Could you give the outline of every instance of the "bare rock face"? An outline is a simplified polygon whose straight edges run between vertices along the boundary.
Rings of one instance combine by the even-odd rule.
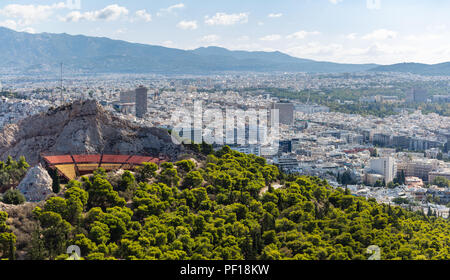
[[[35,167],[31,168],[27,173],[25,177],[19,185],[17,189],[23,194],[28,202],[39,202],[47,199],[51,195],[53,194],[52,187],[52,179],[46,170],[40,164]]]
[[[118,118],[107,112],[95,101],[78,101],[72,104],[49,110],[48,112],[26,118],[17,124],[7,125],[0,133],[0,159],[5,159],[8,155],[17,158],[23,155],[32,166],[39,162],[41,154],[86,154],[99,153],[122,154],[137,154],[155,156],[163,156],[174,160],[183,151],[183,147],[173,144],[167,131],[157,128],[139,126],[125,120]]]

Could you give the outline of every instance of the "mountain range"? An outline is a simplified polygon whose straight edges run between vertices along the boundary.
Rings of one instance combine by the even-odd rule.
[[[280,52],[265,52],[231,51],[224,48],[214,47],[200,48],[193,50],[183,50],[158,46],[140,44],[100,37],[92,37],[80,35],[56,34],[47,33],[33,34],[22,32],[17,32],[0,26],[0,68],[21,73],[37,73],[54,72],[62,62],[65,68],[74,72],[87,73],[148,73],[171,74],[207,74],[225,72],[292,72],[325,73],[362,72],[368,71],[387,72],[408,72],[425,75],[450,75],[450,63],[446,63],[434,65],[416,64],[400,64],[385,66],[374,64],[345,64],[317,61],[293,57]]]

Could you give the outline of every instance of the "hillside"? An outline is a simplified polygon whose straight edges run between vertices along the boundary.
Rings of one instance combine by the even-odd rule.
[[[53,72],[57,71],[61,62],[71,71],[86,73],[159,73],[170,74],[177,73],[190,74],[203,74],[215,72],[234,71],[249,71],[266,72],[281,71],[304,72],[349,72],[364,71],[377,66],[372,64],[364,65],[340,64],[301,59],[277,52],[257,52],[231,51],[217,47],[203,48],[190,51],[133,43],[105,38],[82,36],[74,36],[66,34],[31,34],[12,30],[0,27],[0,68],[13,69],[21,73],[31,73]]]
[[[226,72],[295,72],[318,73],[338,73],[371,71],[372,72],[393,72],[410,73],[422,75],[450,75],[450,62],[431,65],[415,63],[405,63],[389,65],[363,64],[343,64],[298,58],[280,52],[244,51],[232,51],[218,47],[204,47],[193,50],[185,50],[133,43],[101,37],[92,37],[80,35],[58,34],[45,33],[35,34],[14,31],[0,26],[0,70],[7,71],[12,71],[23,74],[52,73],[58,73],[61,61],[65,64],[66,71],[77,73],[147,73],[170,74],[206,74]]]
[[[14,258],[15,250],[12,244],[22,249],[24,258],[37,260],[48,259],[67,259],[66,249],[69,244],[80,246],[82,258],[89,260],[112,260],[116,259],[137,260],[360,260],[369,258],[367,247],[379,246],[382,260],[401,259],[405,260],[450,259],[448,240],[450,225],[448,220],[411,212],[398,207],[377,204],[374,200],[354,197],[344,190],[334,190],[324,181],[317,178],[285,175],[279,173],[277,168],[266,164],[264,159],[235,152],[226,147],[197,164],[191,161],[164,163],[159,167],[151,163],[136,173],[106,174],[100,170],[93,176],[69,183],[67,191],[59,197],[51,198],[30,213],[32,206],[25,206],[20,215],[7,208],[12,219],[0,211],[0,241],[9,246],[0,247],[0,258]],[[20,235],[16,244],[12,241],[15,234]],[[23,217],[21,223],[16,221],[18,216]],[[33,238],[24,238],[25,233]],[[266,189],[271,185],[278,187]]]
[[[372,69],[369,71],[380,72],[390,72],[409,73],[421,75],[439,75],[446,76],[450,75],[450,61],[449,63],[445,63],[430,65],[426,64],[412,63],[405,63],[383,66],[379,66]]]
[[[75,103],[54,109],[46,113],[29,117],[15,124],[5,126],[0,132],[0,159],[4,160],[9,156],[16,158],[24,155],[29,163],[33,166],[38,162],[41,154],[66,154],[101,153],[124,154],[148,154],[154,156],[166,156],[170,158],[176,158],[183,148],[172,144],[171,138],[167,131],[158,128],[140,127],[129,122],[118,118],[107,112],[96,101],[77,101]]]

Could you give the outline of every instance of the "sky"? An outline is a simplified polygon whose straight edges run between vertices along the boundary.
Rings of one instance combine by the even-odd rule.
[[[193,49],[204,46],[219,46],[234,50],[265,51],[280,51],[296,57],[344,63],[368,63],[389,64],[407,62],[413,62],[433,64],[450,61],[450,1],[446,0],[177,0],[97,0],[93,1],[81,0],[43,0],[39,1],[19,0],[0,0],[0,26],[31,33],[63,33],[112,38],[131,42],[185,49]]]

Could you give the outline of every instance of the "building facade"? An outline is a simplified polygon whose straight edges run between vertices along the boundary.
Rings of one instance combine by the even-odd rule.
[[[281,124],[288,125],[293,125],[294,123],[294,105],[291,103],[275,103],[272,105],[272,109],[279,110],[279,120]]]
[[[135,90],[136,102],[136,117],[141,118],[143,118],[147,112],[148,100],[148,90],[146,87],[142,86],[141,86]]]
[[[397,174],[397,168],[396,163],[394,158],[390,157],[385,157],[387,158],[373,159],[370,163],[370,167],[371,171],[384,176],[384,177],[386,184],[392,182],[395,178]]]

